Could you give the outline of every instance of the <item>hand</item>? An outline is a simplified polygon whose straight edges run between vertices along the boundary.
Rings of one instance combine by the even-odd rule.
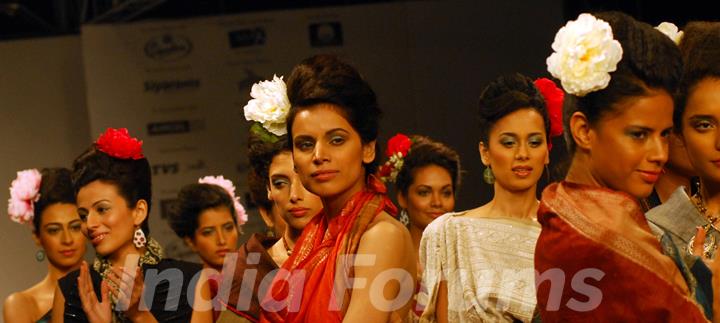
[[[141,306],[140,302],[144,288],[144,277],[140,267],[136,267],[134,273],[124,268],[120,267],[112,269],[105,279],[111,282],[110,287],[110,291],[117,301],[116,305],[116,309],[125,310],[125,315],[133,321],[138,321],[138,318],[150,314],[147,306]]]
[[[112,321],[111,304],[109,297],[109,287],[105,281],[101,282],[101,301],[98,302],[96,293],[94,291],[89,271],[88,265],[84,260],[80,267],[80,273],[78,279],[78,290],[83,310],[85,313],[89,322],[94,323],[108,323]]]

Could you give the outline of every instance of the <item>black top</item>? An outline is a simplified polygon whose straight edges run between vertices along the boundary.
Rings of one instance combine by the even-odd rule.
[[[145,281],[144,298],[147,302],[151,302],[150,311],[158,322],[171,322],[184,323],[189,322],[192,314],[192,309],[187,296],[194,292],[195,286],[190,287],[190,283],[196,284],[195,276],[203,267],[198,264],[170,259],[163,259],[156,265],[143,265],[143,272]],[[88,322],[79,297],[77,285],[79,270],[75,270],[59,280],[59,285],[65,299],[64,322]],[[101,275],[91,268],[90,273],[94,290],[99,301],[101,300]]]

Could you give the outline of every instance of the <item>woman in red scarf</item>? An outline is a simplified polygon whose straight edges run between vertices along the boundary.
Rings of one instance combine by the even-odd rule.
[[[709,284],[697,283],[711,274],[705,266],[688,268],[665,235],[658,241],[651,231],[637,199],[650,195],[668,157],[668,136],[672,127],[673,97],[681,72],[681,58],[678,49],[669,38],[650,26],[621,13],[603,13],[595,15],[584,14],[560,30],[552,46],[555,51],[547,60],[549,71],[561,81],[570,101],[566,106],[565,127],[573,159],[565,181],[550,185],[543,193],[538,215],[542,230],[536,246],[535,266],[539,275],[536,279],[538,306],[543,321],[662,322],[704,322],[713,317],[711,305],[708,300],[712,293]]]
[[[376,168],[376,142],[381,114],[374,92],[354,68],[333,56],[319,55],[307,59],[294,68],[288,80],[287,91],[291,109],[286,123],[296,169],[305,188],[322,198],[324,210],[306,226],[291,255],[275,278],[263,302],[262,322],[397,322],[406,316],[415,285],[416,261],[410,236],[406,228],[391,216],[397,211],[386,195],[385,187],[374,175]]]

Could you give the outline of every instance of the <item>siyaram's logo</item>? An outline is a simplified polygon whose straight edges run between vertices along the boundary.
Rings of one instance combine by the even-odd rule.
[[[144,51],[147,57],[161,61],[176,61],[188,55],[192,51],[193,47],[192,42],[186,37],[181,35],[165,34],[163,35],[152,38],[145,44]]]
[[[144,82],[144,92],[148,92],[157,94],[162,93],[179,91],[184,90],[194,90],[199,88],[201,83],[200,79],[190,78],[192,79],[172,80],[149,80]]]

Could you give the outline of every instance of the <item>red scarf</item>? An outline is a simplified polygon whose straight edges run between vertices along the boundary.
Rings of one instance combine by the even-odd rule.
[[[340,270],[344,271],[346,277],[353,277],[352,261],[347,261],[347,265],[338,267],[338,257],[342,255],[352,255],[356,253],[359,242],[364,232],[377,215],[384,211],[392,215],[396,215],[397,209],[387,197],[385,185],[374,176],[370,176],[365,190],[357,193],[347,202],[339,215],[329,218],[322,212],[308,223],[297,242],[291,255],[274,279],[270,288],[263,301],[261,322],[341,322],[350,299],[350,288],[344,289],[344,294],[337,296],[333,293],[336,273]]]

